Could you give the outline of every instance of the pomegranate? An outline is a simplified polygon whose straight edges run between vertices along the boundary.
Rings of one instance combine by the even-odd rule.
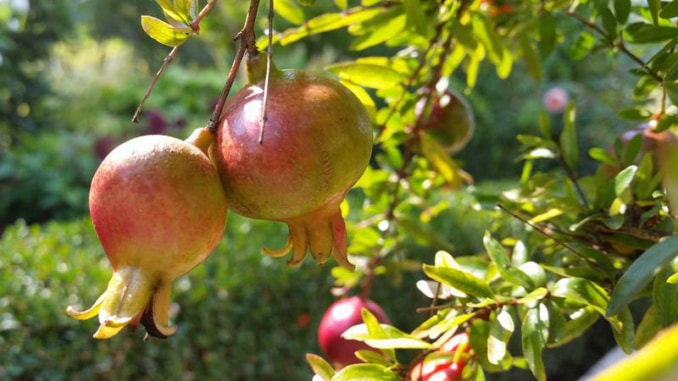
[[[223,183],[230,209],[246,217],[288,223],[288,243],[280,250],[263,249],[264,254],[276,257],[282,256],[293,250],[289,265],[301,263],[308,249],[318,263],[323,264],[333,255],[339,264],[349,269],[354,269],[347,257],[345,224],[340,210],[340,204],[348,191],[359,178],[368,164],[372,148],[372,132],[370,119],[365,108],[352,92],[335,80],[323,75],[301,70],[280,70],[272,68],[269,82],[265,124],[262,123],[265,61],[257,56],[250,56],[247,61],[250,83],[227,101],[222,112],[223,118],[218,126],[215,159]]]
[[[446,357],[439,357],[437,358],[426,358],[422,361],[415,364],[410,371],[408,381],[461,381],[464,364],[454,362]]]
[[[459,94],[451,90],[445,90],[442,94],[435,92],[431,94],[430,107],[430,112],[422,117],[419,128],[432,137],[451,154],[458,152],[465,147],[472,136],[475,128],[475,121],[473,113],[467,101]],[[423,99],[417,104],[416,109],[418,114],[424,112],[425,99]]]
[[[651,129],[646,129],[644,136],[653,142],[655,149],[655,159],[657,167],[662,179],[662,185],[665,191],[670,211],[674,219],[678,218],[678,170],[675,169],[678,167],[678,137],[674,132],[667,130],[658,133]]]
[[[415,381],[458,381],[462,379],[462,373],[472,354],[467,331],[453,336],[448,340],[436,351],[428,355],[421,361],[415,364],[410,371],[408,380]]]
[[[373,301],[359,296],[354,296],[340,299],[331,304],[324,314],[318,328],[318,340],[320,348],[334,364],[338,368],[342,368],[349,365],[361,362],[355,355],[355,351],[372,348],[362,341],[345,339],[341,336],[345,331],[354,326],[363,323],[362,314],[362,309],[364,308],[371,312],[377,319],[381,323],[390,324],[389,318],[380,306]]]
[[[144,324],[149,335],[159,337],[170,336],[176,328],[169,326],[168,317],[171,282],[189,271],[205,259],[221,238],[226,221],[226,199],[217,172],[205,152],[213,140],[213,135],[201,128],[186,141],[159,135],[148,135],[132,139],[115,148],[102,162],[93,177],[89,198],[90,213],[95,230],[112,267],[113,275],[106,290],[89,309],[80,312],[69,306],[67,312],[76,319],[84,320],[99,315],[100,328],[94,333],[94,338],[110,338],[127,325]]]

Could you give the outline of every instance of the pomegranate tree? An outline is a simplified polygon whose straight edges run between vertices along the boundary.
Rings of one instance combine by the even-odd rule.
[[[258,56],[250,56],[247,63],[250,83],[238,92],[225,103],[217,133],[217,143],[214,155],[226,194],[230,209],[246,217],[287,223],[289,229],[287,244],[280,250],[263,249],[263,253],[276,257],[282,256],[293,250],[290,265],[301,263],[308,249],[318,263],[323,264],[333,255],[341,266],[352,269],[353,265],[347,260],[345,224],[339,207],[348,191],[359,178],[368,164],[372,148],[372,131],[370,119],[365,108],[352,92],[337,81],[321,74],[300,70],[279,70],[273,66],[268,84],[268,98],[265,106],[263,100],[266,62]]]
[[[417,104],[417,115],[424,113],[420,121],[419,129],[432,137],[451,154],[458,152],[465,147],[472,136],[475,128],[475,118],[468,102],[459,94],[451,90],[446,90],[441,93],[435,92],[431,93],[428,103],[430,104],[428,112],[425,109],[426,100],[425,98]]]
[[[340,299],[331,304],[324,314],[318,328],[318,341],[321,349],[337,368],[342,368],[349,365],[361,362],[355,355],[355,351],[372,348],[362,341],[344,339],[342,335],[345,331],[354,326],[363,323],[362,314],[362,309],[364,308],[371,312],[377,319],[381,323],[390,324],[390,320],[381,307],[372,300],[359,296],[354,296]]]
[[[186,273],[205,259],[221,238],[226,221],[226,199],[217,172],[205,152],[213,140],[213,135],[201,128],[186,141],[162,135],[148,135],[132,139],[115,148],[102,162],[93,177],[89,198],[90,213],[94,227],[112,267],[113,275],[106,290],[89,309],[80,312],[69,306],[68,313],[78,319],[90,319],[98,314],[100,325],[94,338],[110,338],[127,325],[143,324],[150,336],[165,337],[175,332],[175,327],[169,326],[168,316],[171,284],[174,279]]]

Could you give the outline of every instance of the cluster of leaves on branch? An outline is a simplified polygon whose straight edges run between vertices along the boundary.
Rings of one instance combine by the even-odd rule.
[[[579,151],[577,128],[602,128],[606,126],[577,126],[575,105],[569,105],[557,127],[546,113],[537,116],[541,130],[533,136],[518,136],[523,148],[517,156],[525,164],[518,188],[493,195],[498,222],[483,238],[485,253],[459,257],[440,251],[431,264],[422,264],[427,278],[417,286],[432,299],[429,318],[410,333],[380,323],[366,311],[363,325],[347,332],[346,337],[363,340],[384,354],[359,353],[366,362],[336,370],[316,355],[308,358],[319,379],[336,381],[358,379],[401,380],[415,363],[400,363],[399,351],[418,351],[417,362],[459,330],[468,330],[473,354],[464,376],[484,381],[486,372],[500,372],[516,366],[529,369],[538,380],[547,379],[542,354],[545,349],[565,345],[582,334],[599,319],[606,319],[619,346],[627,352],[640,347],[678,318],[676,258],[678,251],[665,176],[653,150],[644,148],[642,135],[588,152],[588,156],[599,163],[596,173],[580,173],[580,162],[587,153]],[[677,3],[649,0],[645,6],[629,1],[527,1],[413,0],[391,1],[364,0],[353,6],[349,1],[335,0],[337,11],[306,19],[307,2],[274,1],[276,15],[297,26],[260,38],[258,48],[290,44],[313,35],[343,29],[354,37],[347,49],[361,53],[359,59],[331,64],[327,69],[353,91],[370,111],[376,132],[374,165],[361,178],[356,203],[368,217],[361,221],[347,221],[351,239],[349,251],[361,264],[355,272],[335,268],[336,285],[344,292],[370,284],[375,274],[395,277],[410,265],[402,242],[420,236],[433,247],[439,246],[442,232],[428,230],[427,222],[450,206],[446,201],[431,205],[435,195],[473,183],[472,176],[436,142],[420,132],[422,114],[416,105],[423,100],[428,107],[433,94],[449,88],[453,78],[464,77],[466,93],[473,91],[482,65],[493,65],[499,78],[509,77],[515,65],[522,65],[537,82],[542,78],[541,63],[557,49],[567,50],[573,60],[602,52],[617,54],[637,65],[629,74],[638,78],[633,96],[638,106],[620,111],[620,119],[650,123],[657,134],[678,124],[678,53]],[[641,297],[651,302],[638,323],[634,321],[630,303]],[[575,25],[579,34],[566,49],[560,47],[564,25]],[[556,161],[558,169],[542,173],[534,163]],[[521,352],[511,353],[508,344],[514,335],[520,335]],[[385,47],[389,55],[368,55],[376,47]],[[521,229],[502,229],[518,222]],[[182,18],[165,12],[174,22]]]

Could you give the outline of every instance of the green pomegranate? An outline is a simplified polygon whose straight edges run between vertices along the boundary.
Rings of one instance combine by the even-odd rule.
[[[289,231],[287,244],[280,250],[262,250],[267,255],[282,256],[292,249],[291,266],[300,263],[308,250],[320,265],[333,255],[340,264],[352,270],[353,266],[347,259],[346,230],[339,206],[348,191],[363,173],[369,161],[372,149],[372,131],[370,119],[365,108],[353,93],[337,81],[322,74],[301,70],[280,70],[272,68],[269,82],[265,124],[261,122],[264,112],[263,97],[266,62],[258,56],[252,56],[247,61],[250,83],[226,102],[218,128],[215,160],[223,183],[230,209],[246,217],[287,223]]]
[[[67,313],[80,320],[99,316],[100,328],[94,333],[94,338],[109,338],[128,325],[143,324],[150,336],[165,337],[176,331],[168,322],[171,284],[174,279],[186,273],[206,259],[221,238],[226,222],[227,207],[225,195],[216,170],[205,152],[213,140],[213,135],[201,128],[186,141],[162,135],[148,135],[132,139],[115,148],[102,162],[93,177],[89,198],[90,213],[94,227],[113,269],[113,275],[106,290],[89,309],[80,312],[69,306]]]
[[[459,94],[451,90],[446,90],[442,93],[434,92],[430,96],[428,113],[425,113],[425,99],[423,99],[417,104],[416,109],[417,114],[420,119],[419,129],[432,137],[444,148],[451,154],[459,152],[466,146],[473,135],[475,127],[475,119],[472,111],[467,101]]]

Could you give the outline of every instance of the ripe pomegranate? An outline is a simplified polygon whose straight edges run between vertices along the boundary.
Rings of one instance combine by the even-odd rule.
[[[469,337],[467,332],[462,332],[453,336],[448,340],[436,351],[428,355],[421,361],[415,364],[410,371],[408,381],[457,381],[462,380],[462,373],[472,354],[469,341]]]
[[[553,87],[546,91],[543,96],[542,101],[543,105],[550,113],[557,114],[562,112],[569,101],[569,96],[566,90],[565,90],[560,87]]]
[[[354,296],[340,299],[331,304],[324,314],[318,328],[318,341],[321,349],[337,368],[342,368],[349,365],[361,362],[355,355],[355,351],[372,348],[362,341],[344,339],[341,335],[348,329],[363,322],[361,310],[364,308],[371,312],[377,319],[381,323],[390,324],[389,318],[380,306],[373,301],[360,296]]]
[[[84,320],[99,315],[100,328],[94,333],[94,338],[110,338],[127,325],[143,324],[150,336],[163,337],[171,335],[176,329],[169,326],[168,318],[171,282],[189,271],[205,259],[221,238],[226,221],[226,199],[217,172],[205,152],[213,140],[213,135],[201,128],[186,141],[159,135],[148,135],[132,139],[115,148],[102,162],[93,177],[89,198],[90,213],[94,227],[113,269],[113,275],[106,290],[89,309],[80,312],[69,306],[67,312],[76,319]]]
[[[252,55],[247,62],[251,83],[227,101],[222,112],[223,117],[218,127],[215,160],[224,185],[230,209],[246,217],[285,222],[289,228],[288,243],[280,250],[262,250],[266,254],[278,258],[293,249],[290,265],[301,263],[308,248],[317,262],[323,265],[332,254],[341,266],[353,269],[346,252],[346,231],[339,205],[348,191],[359,178],[368,164],[372,148],[372,128],[366,109],[352,92],[335,80],[320,74],[299,70],[280,70],[272,68],[269,84],[265,123],[262,125],[265,60]]]
[[[674,144],[678,144],[678,137],[670,131],[666,130],[659,133],[655,132],[652,124],[641,124],[635,128],[628,130],[618,136],[622,144],[622,152],[616,152],[614,144],[607,147],[607,153],[618,159],[620,165],[614,166],[607,164],[604,165],[605,172],[612,178],[627,165],[632,164],[638,164],[643,155],[649,152],[653,152],[655,163],[659,168],[661,162],[665,161],[666,153],[670,151],[670,147]],[[624,162],[626,154],[625,152],[629,142],[639,134],[642,138],[642,143],[640,151],[629,163]]]
[[[464,365],[460,363],[453,362],[447,357],[427,358],[422,361],[415,364],[410,371],[408,381],[461,381]]]
[[[422,117],[419,128],[432,137],[451,154],[458,152],[465,147],[472,136],[475,128],[475,121],[473,113],[467,101],[459,94],[451,90],[445,90],[442,94],[435,92],[431,94],[430,105],[430,111]],[[418,115],[425,111],[425,99],[423,99],[416,105],[416,111]]]

